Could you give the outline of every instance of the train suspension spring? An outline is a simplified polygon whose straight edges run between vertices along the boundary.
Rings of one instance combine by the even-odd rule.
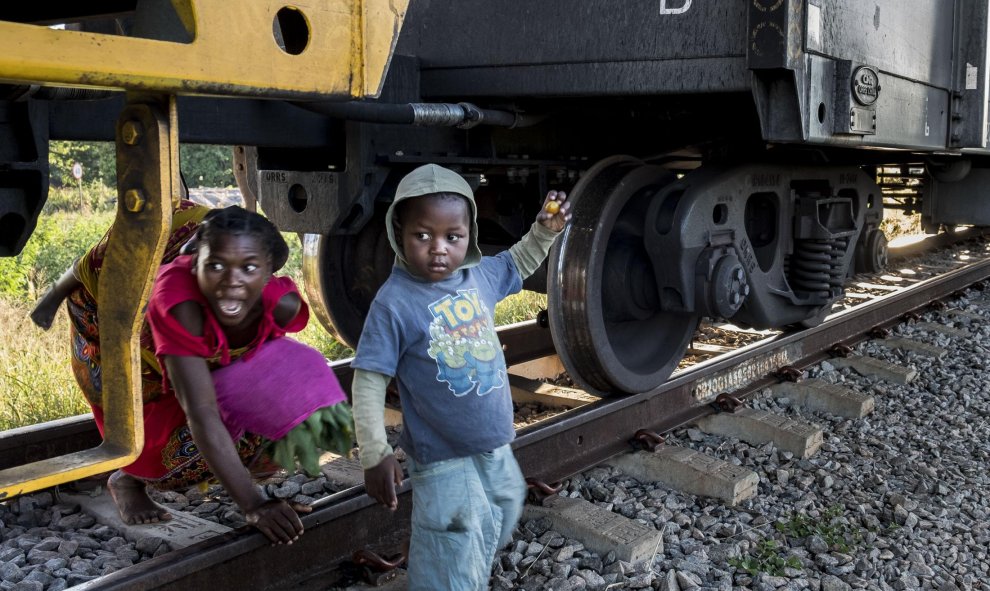
[[[825,300],[831,299],[836,292],[842,289],[843,281],[843,267],[842,262],[849,244],[848,238],[841,237],[824,240],[795,240],[794,251],[789,261],[788,276],[792,289],[807,297],[821,298]]]

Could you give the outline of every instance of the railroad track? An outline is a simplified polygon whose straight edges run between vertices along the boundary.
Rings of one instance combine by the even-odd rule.
[[[834,355],[835,345],[850,345],[902,320],[909,314],[990,277],[990,260],[976,260],[949,271],[934,264],[931,279],[914,280],[913,286],[873,298],[850,297],[851,304],[819,327],[757,339],[739,349],[694,348],[697,363],[677,371],[665,385],[655,391],[633,396],[598,400],[521,430],[513,447],[525,475],[537,481],[551,484],[629,450],[632,437],[640,429],[662,434],[711,413],[719,393],[742,399],[780,379],[775,372],[787,365],[799,371]],[[202,589],[237,585],[252,589],[325,588],[333,576],[326,573],[350,558],[356,549],[370,547],[382,553],[399,547],[408,534],[409,491],[406,483],[400,491],[400,508],[394,515],[378,507],[356,487],[316,501],[313,513],[302,518],[308,532],[292,547],[269,547],[261,535],[246,531],[233,532],[169,553],[84,584],[85,589]],[[18,459],[70,448],[72,441],[85,442],[85,419],[63,420],[44,428],[18,430],[0,439],[0,462],[12,462]],[[510,364],[553,353],[548,331],[534,322],[510,327],[501,333]],[[343,383],[348,383],[345,364],[338,366]]]

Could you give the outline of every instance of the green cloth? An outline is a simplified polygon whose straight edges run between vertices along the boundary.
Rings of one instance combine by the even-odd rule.
[[[289,471],[295,471],[297,463],[309,476],[314,477],[320,475],[319,450],[328,451],[346,457],[352,452],[354,437],[354,424],[350,406],[342,402],[319,409],[287,433],[285,437],[272,443],[271,454],[274,461]]]

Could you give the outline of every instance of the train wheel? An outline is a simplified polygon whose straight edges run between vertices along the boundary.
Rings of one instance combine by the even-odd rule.
[[[644,245],[644,223],[651,198],[659,189],[676,178],[670,172],[626,156],[615,156],[599,162],[584,175],[571,194],[573,218],[555,246],[551,256],[548,286],[550,325],[559,356],[573,379],[584,387],[603,394],[644,392],[661,385],[680,361],[699,321],[696,315],[668,313],[661,310],[653,265]],[[670,253],[670,261],[677,261],[678,257]]]
[[[869,231],[865,239],[855,253],[855,268],[857,272],[876,273],[883,271],[887,267],[888,261],[888,242],[884,233],[878,229],[874,229]]]
[[[388,241],[384,223],[385,208],[382,208],[356,235],[324,235],[307,234],[304,240],[302,269],[307,298],[321,324],[338,340],[355,349],[371,303],[378,290],[387,278],[393,265],[395,255]]]

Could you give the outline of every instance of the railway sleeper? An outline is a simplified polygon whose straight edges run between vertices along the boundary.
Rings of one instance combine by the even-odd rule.
[[[91,516],[99,523],[114,529],[124,538],[136,544],[140,548],[151,550],[158,549],[165,543],[167,550],[176,550],[190,546],[209,538],[231,532],[233,528],[204,519],[192,513],[184,511],[172,511],[172,520],[150,524],[133,525],[125,524],[121,521],[117,507],[108,493],[95,494],[66,493],[62,491],[59,495],[59,502],[78,505],[84,513]]]
[[[837,368],[849,368],[864,376],[870,376],[886,380],[894,383],[903,385],[911,382],[918,376],[915,369],[898,365],[879,359],[857,355],[852,356],[832,359],[828,363]]]
[[[820,412],[851,419],[863,418],[875,410],[875,397],[848,388],[817,379],[810,379],[798,383],[784,382],[771,387],[771,395],[781,399],[786,399],[789,406],[797,406],[813,412]]]
[[[725,437],[733,437],[752,444],[760,444],[771,442],[779,449],[787,451],[802,459],[807,459],[816,453],[821,446],[823,439],[823,432],[820,426],[804,421],[750,408],[742,408],[734,413],[715,413],[702,418],[696,423],[699,428],[708,433]]]
[[[630,563],[635,563],[651,559],[658,551],[663,552],[661,531],[582,499],[554,495],[547,498],[539,505],[529,504],[524,510],[523,521],[545,518],[549,521],[553,530],[569,538],[580,540],[584,546],[602,555],[614,552],[617,559]],[[573,551],[573,549],[561,548],[554,553]]]
[[[923,322],[915,325],[915,330],[919,330],[938,333],[951,338],[967,338],[973,335],[968,330],[957,328],[936,322]]]
[[[911,339],[900,337],[891,337],[875,341],[879,344],[890,349],[898,349],[906,351],[912,351],[920,354],[927,355],[940,359],[945,357],[949,353],[947,349],[927,343]]]
[[[641,451],[618,456],[606,462],[641,482],[659,482],[671,488],[691,494],[715,498],[730,505],[736,505],[756,494],[759,479],[755,472],[685,447],[664,445],[655,452]]]

